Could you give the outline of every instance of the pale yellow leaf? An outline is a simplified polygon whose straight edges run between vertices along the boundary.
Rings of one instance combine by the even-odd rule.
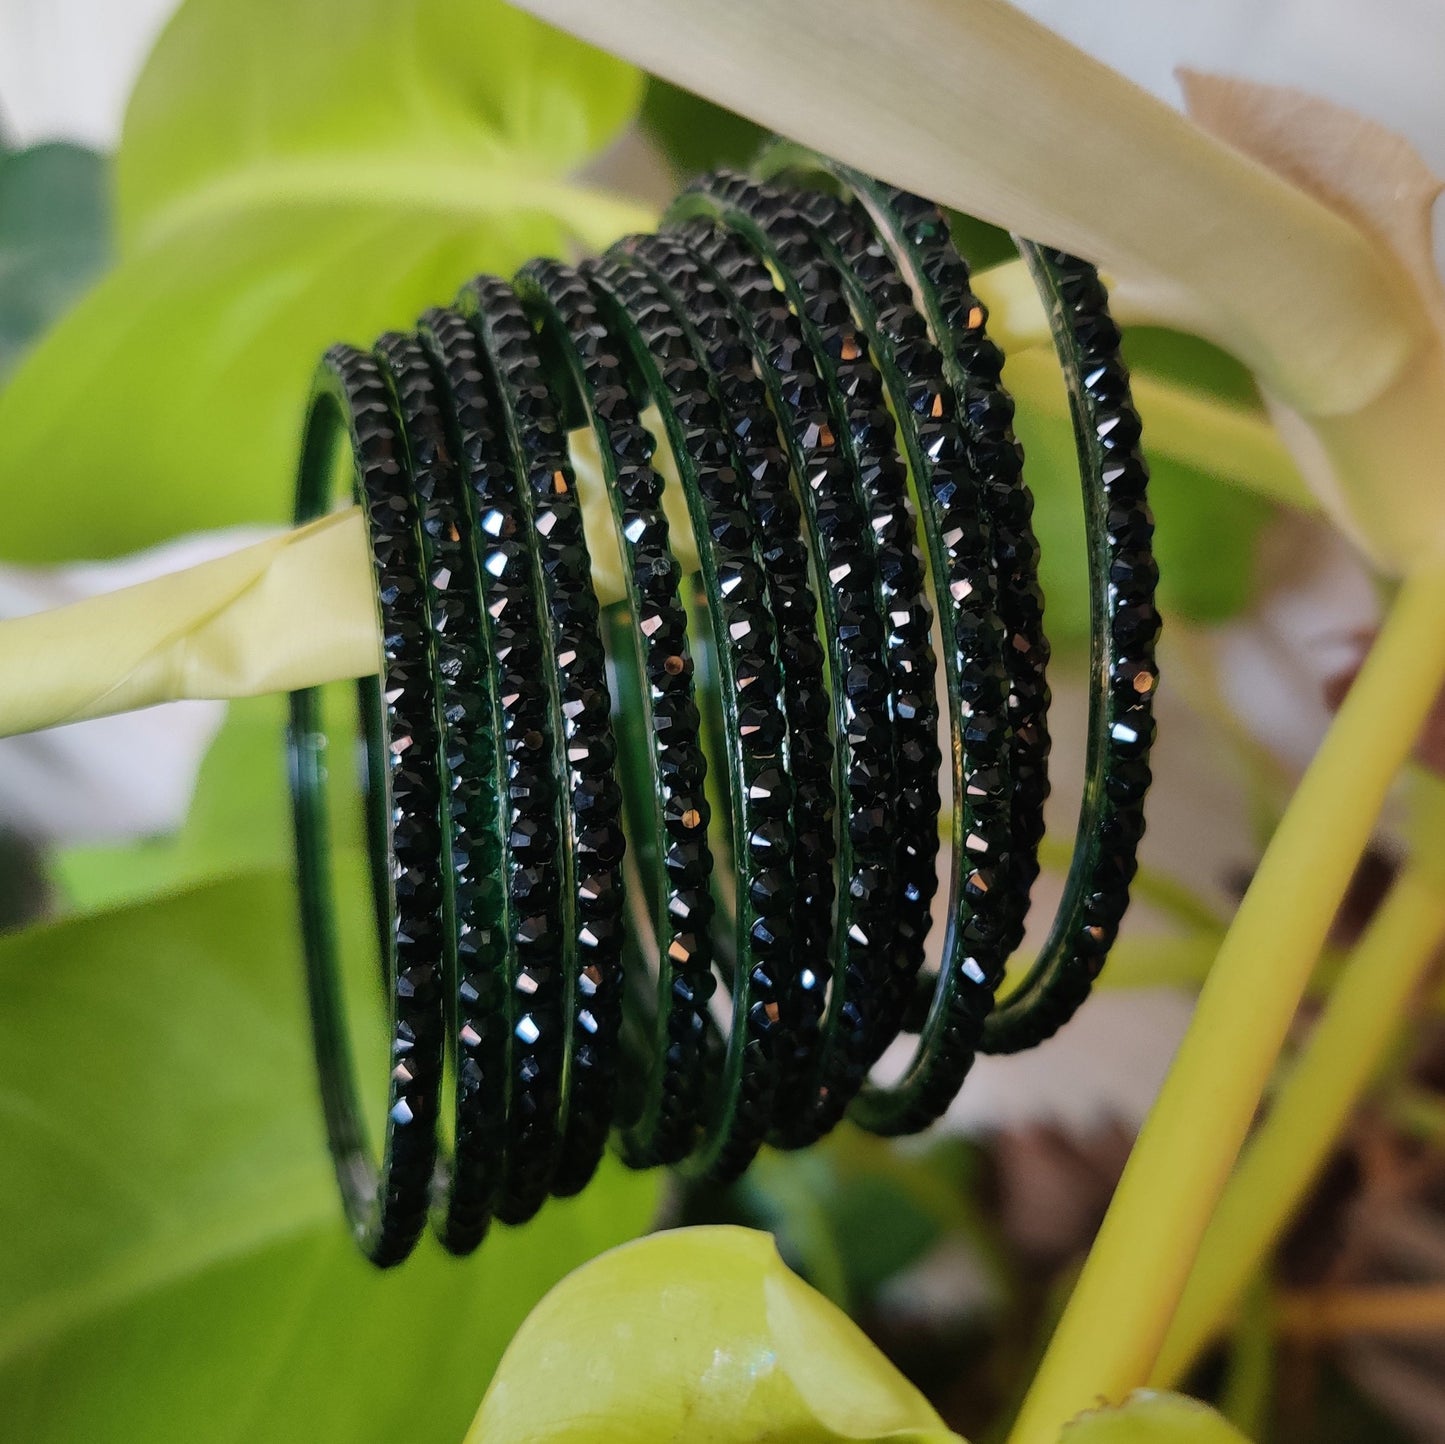
[[[1390,254],[1307,193],[1206,132],[1001,0],[896,0],[884,7],[866,0],[624,0],[521,0],[531,12],[786,135],[870,172],[995,223],[1089,257],[1112,272],[1123,304],[1231,348],[1292,405],[1313,415],[1348,410],[1387,386],[1420,339],[1421,322]]]
[[[17,681],[0,692],[0,735],[10,735],[187,697],[227,698],[276,692],[375,672],[379,658],[375,603],[364,527],[360,513],[352,508],[206,563],[118,591],[0,624],[0,673]]]
[[[613,1250],[574,1271],[537,1305],[511,1341],[468,1436],[468,1444],[757,1444],[787,1440],[797,1444],[883,1444],[961,1444],[918,1391],[840,1310],[785,1267],[769,1235],[735,1227],[705,1227],[660,1233]]]
[[[1404,138],[1353,112],[1297,90],[1184,71],[1180,74],[1191,116],[1204,128],[1313,196],[1374,241],[1381,253],[1392,256],[1405,301],[1422,319],[1423,341],[1390,384],[1379,391],[1369,381],[1369,363],[1344,362],[1341,374],[1359,386],[1355,406],[1329,415],[1309,414],[1266,376],[1261,378],[1274,421],[1308,481],[1339,525],[1381,569],[1398,574],[1434,560],[1445,545],[1445,287],[1435,266],[1432,244],[1432,207],[1445,185]],[[1352,309],[1352,297],[1322,290],[1318,302],[1321,309]]]

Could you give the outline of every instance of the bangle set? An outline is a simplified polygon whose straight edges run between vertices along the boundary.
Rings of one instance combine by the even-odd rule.
[[[298,522],[327,511],[341,447],[370,538],[381,649],[378,675],[358,682],[367,854],[388,1015],[390,1083],[380,1160],[370,1149],[346,1028],[326,780],[328,736],[318,693],[293,693],[289,739],[302,928],[324,1117],[345,1211],[360,1249],[382,1267],[405,1259],[428,1222],[453,1253],[587,1185],[609,1140],[629,1166],[670,1165],[719,1182],[739,1176],[763,1144],[800,1148],[848,1117],[877,1133],[913,1133],[941,1116],[979,1051],[1014,1051],[1048,1038],[1088,995],[1126,910],[1148,783],[1158,621],[1145,469],[1116,330],[1094,268],[1068,255],[1017,242],[1043,299],[1067,387],[1083,478],[1092,621],[1089,751],[1074,854],[1053,928],[1021,983],[995,1004],[1008,958],[1021,942],[1048,797],[1047,654],[1031,509],[998,352],[943,213],[926,201],[779,144],[751,178],[722,172],[688,188],[655,235],[629,238],[579,266],[534,260],[511,282],[480,276],[410,332],[326,353],[312,396],[298,480]],[[593,588],[591,550],[616,545],[622,600],[601,608]],[[951,815],[940,948],[927,958],[945,802]],[[878,1060],[900,1036],[916,1035],[902,1073],[887,1079]],[[596,448],[600,478],[573,464],[582,437]]]

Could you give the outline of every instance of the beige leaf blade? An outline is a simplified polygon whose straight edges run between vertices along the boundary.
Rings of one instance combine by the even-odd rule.
[[[1422,322],[1398,264],[1349,221],[1234,148],[1226,145],[1000,0],[786,0],[612,0],[520,0],[534,14],[781,132],[900,185],[1101,263],[1113,274],[1122,304],[1228,346],[1296,409],[1315,416],[1353,409],[1389,384],[1422,336]]]
[[[46,612],[8,620],[0,628],[0,671],[24,683],[6,688],[0,702],[0,735],[12,735],[185,697],[227,698],[268,693],[376,672],[379,650],[368,543],[360,511],[352,507],[201,565]]]
[[[1434,561],[1445,544],[1445,487],[1441,480],[1441,458],[1445,456],[1445,292],[1432,252],[1432,207],[1445,186],[1405,138],[1358,114],[1293,89],[1183,71],[1180,75],[1191,117],[1205,129],[1315,197],[1370,238],[1410,284],[1412,304],[1424,326],[1425,340],[1388,386],[1373,394],[1363,389],[1354,408],[1334,415],[1310,415],[1263,378],[1273,420],[1311,487],[1337,523],[1381,569],[1398,575]],[[1323,292],[1321,308],[1349,307],[1349,299]]]

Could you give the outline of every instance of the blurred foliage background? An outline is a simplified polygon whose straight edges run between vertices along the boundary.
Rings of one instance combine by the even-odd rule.
[[[1346,568],[1304,518],[1248,485],[1260,456],[1211,445],[1209,424],[1236,424],[1257,448],[1265,423],[1247,374],[1197,338],[1141,329],[1126,338],[1136,375],[1163,397],[1198,401],[1205,423],[1164,428],[1151,450],[1172,693],[1140,905],[1082,1043],[1049,1045],[1031,1060],[999,1060],[935,1136],[895,1146],[846,1129],[803,1156],[769,1155],[726,1192],[608,1168],[587,1192],[458,1264],[428,1242],[406,1269],[381,1277],[356,1258],[340,1222],[315,1110],[289,874],[278,698],[234,704],[205,757],[188,816],[166,835],[46,849],[12,838],[0,874],[9,931],[0,949],[0,1434],[18,1441],[458,1441],[510,1336],[544,1291],[577,1263],[660,1222],[740,1222],[772,1231],[789,1264],[855,1318],[975,1444],[993,1439],[1027,1382],[1223,924],[1289,782],[1293,756],[1231,703],[1220,661],[1277,645],[1280,583],[1300,583],[1299,554]],[[285,523],[301,407],[315,357],[336,338],[363,340],[411,320],[477,270],[509,271],[534,254],[572,255],[642,227],[681,179],[719,164],[744,164],[761,137],[751,124],[563,38],[493,0],[430,4],[401,0],[185,0],[135,87],[117,155],[54,142],[0,152],[0,557],[25,566],[113,558],[196,530]],[[1361,1278],[1444,1276],[1445,1055],[1433,1005],[1422,1004],[1415,1028],[1235,1331],[1190,1383],[1257,1439],[1293,1444],[1445,1437],[1439,1337],[1401,1348],[1309,1330],[1309,1292]],[[1061,758],[1080,753],[1085,581],[1074,459],[1060,413],[1022,408],[1059,676]],[[1328,714],[1313,673],[1274,666],[1280,731]],[[1379,854],[1340,918],[1339,942],[1357,934],[1393,864]],[[1007,238],[960,217],[960,234],[978,266],[1005,259]],[[1370,588],[1350,583],[1363,601],[1335,632],[1371,625]],[[1065,768],[1053,835],[1068,838],[1072,783]],[[346,924],[365,927],[360,886]]]

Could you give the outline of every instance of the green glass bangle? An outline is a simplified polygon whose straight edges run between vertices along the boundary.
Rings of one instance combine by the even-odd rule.
[[[360,682],[358,691],[367,765],[371,876],[389,1017],[391,1067],[384,1147],[379,1170],[369,1150],[346,1030],[339,966],[326,790],[328,741],[315,688],[291,693],[288,742],[301,921],[313,1035],[327,1137],[347,1219],[360,1250],[375,1264],[388,1267],[407,1257],[425,1225],[437,1152],[437,1123],[444,1048],[442,833],[433,682],[428,655],[428,605],[415,506],[406,486],[406,445],[394,395],[374,358],[351,347],[335,347],[325,356],[315,382],[299,469],[295,521],[303,525],[330,510],[334,448],[347,435],[355,465],[354,492],[367,520],[378,599],[382,673]]]
[[[500,1193],[506,1141],[510,903],[507,885],[507,758],[498,740],[517,734],[516,697],[501,660],[512,648],[504,619],[531,606],[530,586],[516,587],[519,525],[505,445],[496,432],[496,403],[486,384],[479,348],[469,323],[457,311],[435,308],[422,316],[417,335],[437,374],[438,403],[454,465],[455,498],[449,514],[437,514],[422,531],[432,585],[455,595],[435,644],[452,828],[450,837],[456,972],[449,982],[455,1075],[453,1167],[436,1216],[437,1236],[450,1251],[464,1255],[476,1247],[488,1229]]]
[[[914,1132],[937,1117],[955,1095],[969,1069],[1002,969],[1008,920],[1012,818],[1007,693],[993,574],[992,535],[978,482],[968,468],[958,404],[909,288],[864,216],[825,193],[812,193],[801,206],[818,245],[843,280],[846,295],[889,392],[916,488],[943,630],[953,798],[951,881],[941,968],[913,1059],[896,1085],[866,1087],[852,1109],[855,1121],[878,1132]]]
[[[1023,454],[1012,433],[1013,401],[1001,383],[1002,354],[986,335],[987,311],[971,290],[968,266],[953,243],[946,217],[933,204],[794,147],[778,144],[763,161],[766,168],[799,166],[825,174],[854,198],[909,285],[943,363],[943,376],[957,400],[964,429],[964,471],[978,493],[992,539],[994,584],[1004,666],[1008,677],[1009,779],[1012,815],[1009,878],[1004,890],[1010,916],[1000,949],[1005,957],[1021,942],[1044,827],[1043,808],[1049,794],[1048,665],[1050,652],[1043,625],[1044,601],[1038,579],[1039,548],[1032,529],[1033,500],[1023,474]]]
[[[932,610],[925,595],[922,560],[907,494],[907,473],[879,373],[843,296],[842,279],[817,248],[815,238],[791,199],[738,175],[719,173],[694,188],[720,205],[720,220],[743,236],[776,271],[813,353],[826,390],[834,399],[843,456],[860,481],[884,622],[883,649],[891,685],[887,705],[893,719],[895,767],[894,868],[898,877],[892,963],[896,979],[907,979],[920,968],[936,879],[939,749],[934,655],[931,644]],[[692,191],[676,204],[673,214],[687,215]],[[902,988],[890,988],[889,993],[904,996]]]
[[[1140,430],[1104,291],[1093,268],[1075,258],[1015,241],[1041,293],[1068,390],[1080,466],[1090,567],[1091,692],[1085,789],[1065,891],[1045,944],[1025,980],[985,1021],[981,1047],[990,1052],[1018,1051],[1051,1036],[1086,998],[1123,918],[1143,824],[1142,801],[1149,782],[1148,751],[1153,736],[1152,699],[1157,683],[1154,649],[1159,623],[1152,597],[1158,573],[1151,553],[1152,522],[1147,503],[1147,469],[1138,448]],[[980,335],[986,318],[967,286],[967,273],[936,207],[843,167],[812,159],[855,196],[885,245],[911,261],[923,305],[939,317],[934,329],[945,337],[966,334],[947,320],[978,309]],[[1030,633],[1025,647],[1004,650],[1030,659],[1028,671],[1014,678],[1015,715],[1038,719],[1014,764],[1023,771],[1024,788],[1015,787],[1015,895],[1022,909],[1035,874],[1046,786],[1036,787],[1045,760],[1033,751],[1040,736],[1046,749],[1047,690],[1042,675],[1035,582],[1022,589],[1001,587],[1001,596],[1023,597],[1019,618]],[[1023,921],[1021,910],[1007,943],[1016,947]],[[777,160],[797,164],[797,153],[780,146]],[[985,385],[996,372],[988,365],[981,372]],[[976,389],[980,374],[976,359],[971,369]],[[1037,554],[1031,537],[1022,555]]]
[[[864,335],[846,301],[844,280],[820,246],[817,234],[791,200],[741,177],[723,175],[704,183],[721,219],[751,243],[779,274],[818,359],[821,373],[842,398],[838,413],[846,453],[861,480],[878,582],[889,690],[886,704],[894,723],[895,801],[884,823],[891,833],[892,866],[897,878],[890,965],[871,998],[867,1058],[871,1062],[896,1029],[922,960],[936,878],[939,752],[934,677],[935,660],[929,636],[933,613],[924,594],[923,573],[905,488],[906,471],[895,441],[896,428],[884,402],[884,387]],[[693,207],[689,196],[677,208],[683,215]],[[830,1093],[829,1111],[837,1107],[836,1095]]]
[[[325,794],[327,740],[315,691],[293,695],[290,749],[303,936],[324,1116],[347,1218],[366,1256],[385,1266],[406,1257],[430,1214],[453,1253],[587,1184],[610,1137],[629,1166],[673,1165],[717,1181],[737,1177],[763,1142],[800,1148],[851,1114],[878,1133],[914,1132],[942,1113],[980,1049],[1009,1050],[1047,1037],[1086,996],[1126,908],[1149,780],[1157,580],[1137,419],[1098,276],[1081,260],[1018,243],[1049,308],[1080,445],[1091,578],[1094,690],[1079,841],[1049,942],[1020,989],[994,1006],[1005,960],[1021,935],[1048,788],[1046,645],[1031,510],[997,352],[942,213],[926,202],[782,146],[764,167],[826,182],[788,189],[722,173],[680,197],[659,236],[633,237],[577,267],[536,260],[511,283],[484,276],[371,354],[334,347],[317,380],[298,479],[298,521],[329,507],[333,453],[349,439],[376,580],[381,674],[359,684],[371,892],[392,1041],[386,1134],[379,1162],[369,1153],[343,1021]],[[623,600],[602,612],[592,589],[589,551],[572,432],[591,433],[621,564]],[[935,895],[941,772],[934,627],[942,642],[953,822],[942,962],[937,975],[922,966]],[[684,579],[663,505],[675,485],[699,568]],[[900,1082],[869,1081],[883,1053],[904,1033],[919,1034]],[[456,1142],[444,1159],[437,1127],[448,1083]]]
[[[620,1143],[623,1158],[635,1167],[680,1163],[694,1148],[719,1061],[708,1048],[708,1003],[713,991],[711,928],[713,901],[707,884],[714,865],[708,843],[709,806],[703,792],[705,766],[685,615],[680,594],[681,572],[670,548],[661,475],[653,465],[655,442],[644,426],[622,365],[623,347],[602,317],[594,290],[576,272],[555,262],[539,261],[522,270],[517,285],[570,384],[569,422],[590,425],[597,442],[609,507],[617,531],[629,612],[629,646],[612,651],[619,672],[630,659],[632,678],[620,693],[637,697],[649,785],[629,810],[635,854],[662,877],[648,889],[657,982],[654,1007],[634,1009],[635,1027],[645,1041],[638,1085],[624,1107]]]
[[[529,456],[530,516],[524,510],[518,525],[531,531],[549,629],[543,629],[543,665],[555,669],[557,714],[553,721],[561,750],[566,806],[563,810],[564,912],[571,924],[563,936],[565,979],[571,990],[571,1030],[563,1045],[558,1153],[549,1186],[553,1195],[568,1196],[582,1190],[600,1161],[607,1137],[609,1085],[614,1073],[620,1026],[623,838],[620,789],[614,775],[617,750],[610,723],[611,705],[597,599],[576,481],[571,467],[561,398],[552,383],[529,318],[510,287],[488,301],[474,285],[480,327],[495,347],[495,370],[517,387],[521,400],[512,413],[520,423],[517,438]]]
[[[825,649],[818,635],[819,597],[803,532],[801,510],[793,491],[789,456],[760,373],[763,365],[736,314],[724,298],[726,287],[699,256],[676,236],[661,234],[622,241],[618,248],[645,268],[674,310],[686,315],[697,362],[710,379],[736,469],[747,481],[745,501],[752,520],[774,622],[782,671],[788,761],[792,783],[793,890],[792,937],[798,965],[778,981],[786,991],[782,1022],[790,1037],[781,1064],[780,1097],[805,1080],[815,1050],[831,969],[826,962],[835,899],[833,827],[837,804]]]
[[[1044,298],[1069,393],[1071,414],[1082,468],[1091,601],[1090,702],[1085,788],[1065,890],[1048,937],[1028,975],[987,1020],[982,1046],[989,1052],[1014,1052],[1052,1036],[1086,998],[1107,957],[1128,904],[1144,822],[1143,801],[1151,779],[1148,760],[1155,731],[1151,705],[1159,681],[1154,650],[1161,622],[1153,601],[1157,570],[1152,551],[1153,521],[1146,498],[1148,471],[1139,449],[1140,423],[1131,401],[1127,370],[1119,354],[1119,332],[1108,314],[1105,292],[1091,264],[1020,240],[1019,248]]]
[[[770,1127],[779,1073],[782,1009],[794,988],[787,971],[796,965],[791,928],[793,900],[792,786],[774,620],[751,517],[743,500],[742,479],[699,361],[696,337],[644,270],[617,253],[582,267],[599,298],[601,312],[628,349],[649,399],[658,408],[678,469],[700,561],[714,656],[719,675],[737,898],[732,965],[733,1015],[720,1089],[710,1101],[706,1132],[689,1166],[720,1180],[744,1171]]]
[[[889,680],[883,650],[884,625],[872,551],[867,542],[866,501],[838,440],[844,429],[798,322],[759,255],[732,231],[703,221],[682,224],[675,234],[703,263],[700,276],[714,287],[745,336],[773,408],[795,477],[807,478],[797,493],[816,584],[835,731],[836,852],[838,882],[830,947],[811,966],[831,986],[817,1039],[800,1037],[790,1083],[781,1096],[773,1142],[794,1148],[815,1140],[838,1120],[873,1061],[870,1024],[880,997],[889,984],[895,894],[893,870],[894,725],[887,703]]]
[[[597,953],[610,973],[620,945],[620,920],[590,911],[583,889],[592,862],[612,869],[621,861],[620,795],[608,772],[614,754],[606,724],[610,712],[591,571],[560,407],[537,351],[532,326],[511,286],[495,278],[478,277],[463,290],[460,307],[476,327],[490,371],[517,478],[518,522],[533,568],[537,614],[518,623],[534,625],[540,648],[538,672],[516,680],[538,700],[531,734],[540,734],[541,746],[518,748],[525,755],[509,781],[517,802],[545,796],[551,804],[546,820],[530,808],[525,815],[533,830],[524,837],[513,821],[512,849],[525,843],[527,866],[513,872],[513,884],[525,887],[526,908],[513,924],[520,965],[513,979],[506,1172],[497,1215],[509,1223],[530,1218],[545,1200],[564,1155],[573,1050],[577,1040],[570,977],[583,975]],[[584,1169],[568,1183],[580,1189],[591,1169]]]

